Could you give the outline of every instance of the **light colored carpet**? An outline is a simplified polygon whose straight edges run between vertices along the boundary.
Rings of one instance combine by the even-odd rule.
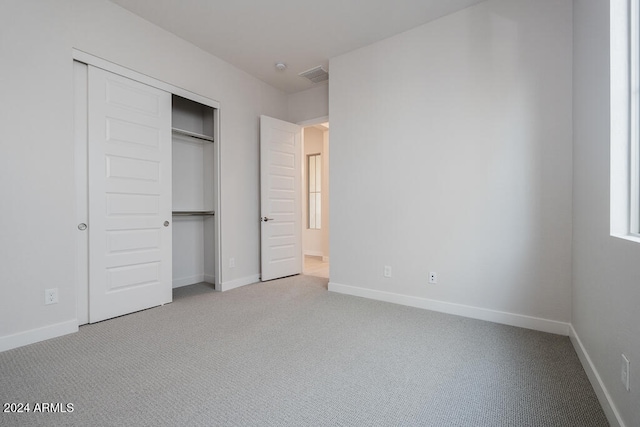
[[[606,419],[568,338],[328,292],[326,279],[300,276],[249,286],[222,293],[213,292],[206,284],[176,289],[174,303],[81,328],[78,333],[0,353],[0,402],[73,402],[74,413],[0,414],[0,426],[46,426],[361,426],[606,426]]]

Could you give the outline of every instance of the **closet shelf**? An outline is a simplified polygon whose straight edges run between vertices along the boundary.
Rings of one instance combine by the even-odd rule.
[[[197,139],[213,143],[214,142],[214,138],[210,136],[189,131],[177,128],[172,128],[172,133]]]
[[[173,211],[172,214],[174,216],[214,216],[216,212],[212,211]]]

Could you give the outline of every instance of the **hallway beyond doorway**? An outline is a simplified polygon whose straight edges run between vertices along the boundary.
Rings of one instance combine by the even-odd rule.
[[[303,274],[311,276],[321,277],[325,278],[329,278],[329,262],[323,261],[322,257],[318,256],[304,255],[304,261]]]

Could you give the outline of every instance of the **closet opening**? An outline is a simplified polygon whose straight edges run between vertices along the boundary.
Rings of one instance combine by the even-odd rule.
[[[216,196],[215,174],[216,154],[214,148],[215,108],[173,94],[172,99],[172,214],[173,218],[172,251],[173,274],[172,281],[173,288],[205,282],[213,286],[217,283],[215,267],[215,234]]]

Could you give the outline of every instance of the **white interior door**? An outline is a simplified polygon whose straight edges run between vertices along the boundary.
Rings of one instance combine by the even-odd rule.
[[[95,322],[170,302],[172,297],[171,164],[171,94],[91,66],[88,71],[88,160],[89,192],[89,322]]]
[[[261,162],[261,280],[264,281],[302,273],[301,222],[301,202],[300,198],[301,172],[300,154],[301,132],[300,126],[265,116],[261,116],[260,126],[261,130],[260,146]]]

